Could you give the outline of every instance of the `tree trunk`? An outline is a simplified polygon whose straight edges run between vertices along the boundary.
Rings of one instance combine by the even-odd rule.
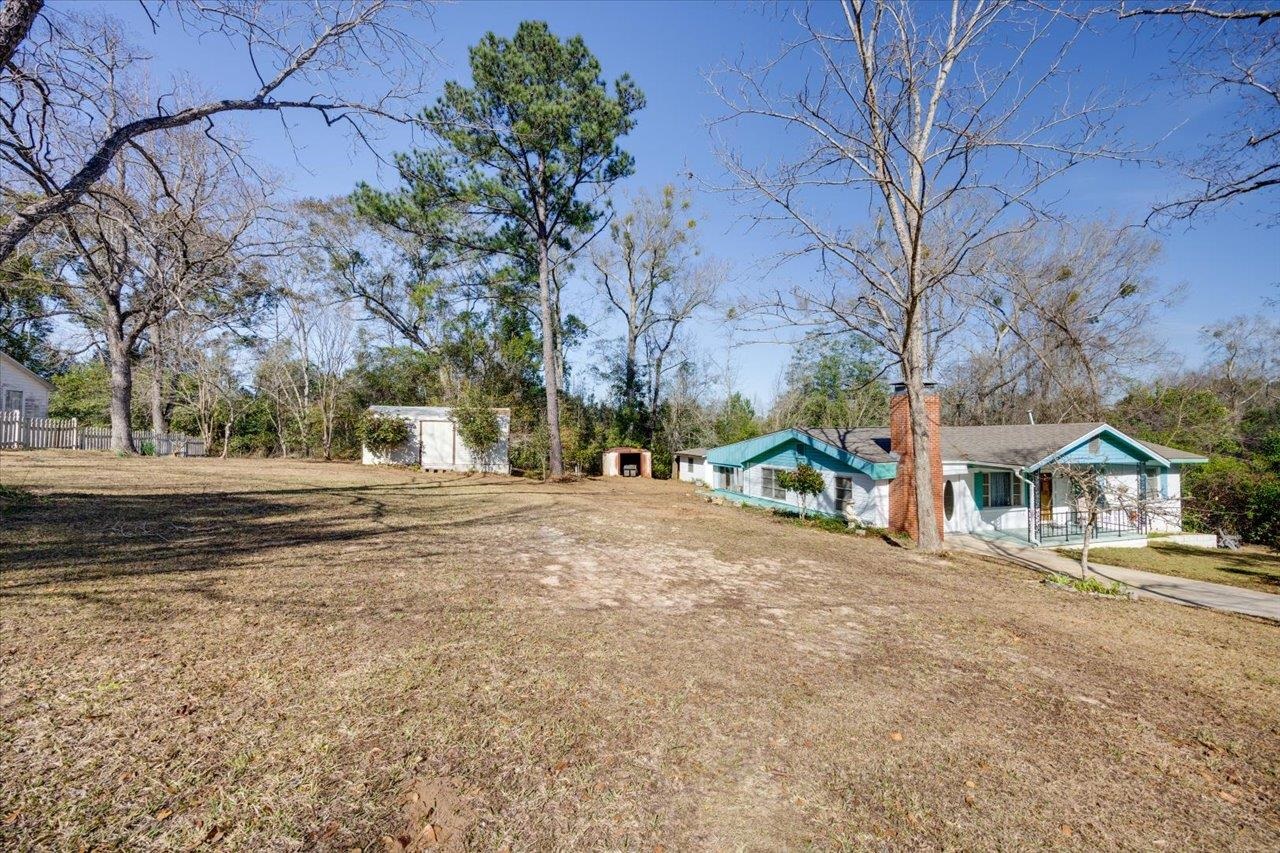
[[[220,455],[222,459],[226,459],[228,454],[228,449],[232,425],[232,420],[230,418],[224,423],[223,436],[223,441]],[[205,447],[209,447],[207,443]]]
[[[152,365],[150,394],[152,431],[158,436],[167,434],[168,430],[166,406],[165,407],[162,368],[157,357],[153,356]]]
[[[1081,567],[1081,580],[1087,579],[1088,563],[1088,555],[1091,542],[1091,525],[1086,524],[1084,530],[1082,543],[1080,563]]]
[[[107,347],[109,374],[111,437],[111,448],[112,452],[132,454],[136,453],[131,430],[132,366],[129,349],[119,324],[109,319],[107,332]]]
[[[563,465],[558,398],[556,333],[557,325],[553,316],[550,276],[549,249],[547,238],[539,238],[539,291],[543,339],[542,343],[549,445],[550,477],[557,478],[563,476],[564,470]]]
[[[633,326],[629,322],[628,327],[626,358],[624,373],[624,402],[628,411],[633,413],[638,399],[637,352],[637,337]]]
[[[943,547],[938,531],[936,509],[934,502],[934,473],[931,463],[933,439],[929,429],[929,416],[925,401],[924,377],[925,369],[922,337],[918,324],[909,320],[908,337],[903,366],[904,379],[906,384],[912,435],[913,459],[913,474],[917,516],[918,548],[925,552],[937,552]]]
[[[658,403],[660,395],[660,385],[662,373],[662,365],[665,355],[665,350],[658,352],[654,359],[653,372],[651,379],[651,391],[649,403],[648,424],[648,443],[651,450],[654,446],[656,441],[658,410]]]
[[[18,47],[27,36],[32,25],[43,5],[43,0],[5,0],[0,8],[0,67],[6,67]]]

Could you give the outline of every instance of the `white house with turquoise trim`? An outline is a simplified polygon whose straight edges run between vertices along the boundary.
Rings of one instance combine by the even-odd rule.
[[[1103,422],[1081,423],[936,427],[934,467],[942,483],[936,506],[944,534],[970,534],[994,538],[1013,538],[1038,545],[1062,545],[1081,540],[1087,526],[1098,539],[1144,540],[1149,533],[1181,532],[1181,476],[1184,466],[1208,461],[1196,454],[1139,440]],[[895,514],[890,503],[906,490],[890,488],[904,463],[903,454],[892,446],[891,434],[905,434],[887,427],[841,429],[791,428],[706,451],[705,482],[716,494],[735,502],[786,510],[799,509],[799,497],[778,487],[776,474],[805,462],[821,472],[827,486],[809,508],[832,517],[854,516],[867,526],[888,527]],[[1085,468],[1105,483],[1104,494],[1113,496],[1110,502],[1086,511],[1073,491],[1071,469]]]

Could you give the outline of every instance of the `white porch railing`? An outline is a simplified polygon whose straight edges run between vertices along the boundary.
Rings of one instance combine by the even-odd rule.
[[[108,451],[111,447],[111,430],[107,427],[81,427],[76,419],[25,418],[19,410],[0,412],[0,449],[63,449]],[[158,434],[151,431],[135,430],[133,434],[135,447],[141,450],[149,443],[155,456],[204,456],[206,452],[205,441],[182,434]]]

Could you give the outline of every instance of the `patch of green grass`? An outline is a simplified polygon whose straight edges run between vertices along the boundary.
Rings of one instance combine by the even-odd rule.
[[[1247,546],[1238,550],[1210,549],[1164,542],[1153,542],[1145,548],[1090,548],[1090,561],[1094,562],[1177,576],[1195,580],[1226,584],[1265,592],[1280,593],[1280,553],[1260,546]],[[1078,559],[1079,551],[1073,555]]]
[[[27,489],[20,487],[0,484],[0,515],[16,512],[29,507],[35,503],[35,495]]]
[[[844,519],[811,513],[802,519],[798,512],[778,509],[764,511],[785,522],[799,526],[822,530],[833,533],[848,534],[856,534],[870,536],[882,536],[888,534],[885,529],[867,526],[855,527],[850,527]]]
[[[1124,585],[1119,582],[1105,582],[1093,577],[1082,579],[1055,573],[1046,582],[1061,587],[1081,592],[1099,595],[1119,597],[1127,596],[1128,592]]]

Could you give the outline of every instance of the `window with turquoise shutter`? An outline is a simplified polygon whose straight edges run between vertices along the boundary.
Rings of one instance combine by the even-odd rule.
[[[986,476],[985,472],[979,472],[974,474],[974,498],[976,506],[980,508],[985,507]]]

